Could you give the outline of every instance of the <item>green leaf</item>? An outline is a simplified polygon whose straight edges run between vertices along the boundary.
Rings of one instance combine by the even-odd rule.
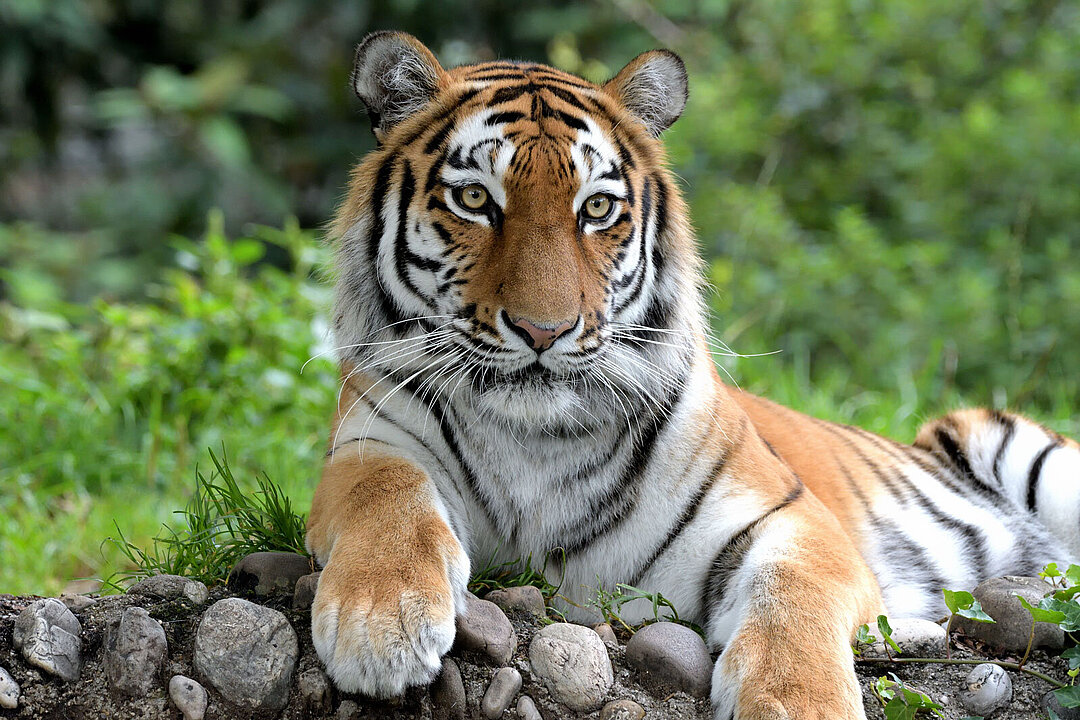
[[[996,621],[983,610],[980,604],[971,593],[963,591],[951,591],[947,589],[943,591],[946,604],[951,613],[983,623],[995,623]]]
[[[879,615],[877,619],[877,626],[882,635],[884,641],[898,654],[902,654],[902,651],[892,638],[891,635],[892,629],[885,615]]]
[[[1053,691],[1056,698],[1063,708],[1073,708],[1080,707],[1080,686],[1074,686],[1076,685],[1058,689]]]
[[[1052,579],[1061,577],[1062,575],[1056,563],[1049,563],[1038,576],[1044,579]]]
[[[1080,565],[1070,564],[1064,575],[1067,582],[1070,586],[1075,585],[1080,585]]]
[[[1080,585],[1074,585],[1057,591],[1053,594],[1053,598],[1062,601],[1068,601],[1073,599],[1078,594],[1080,594]]]
[[[1068,660],[1070,669],[1075,669],[1080,668],[1080,646],[1074,646],[1067,649],[1061,653],[1061,657]]]
[[[1035,622],[1047,622],[1057,624],[1063,621],[1066,617],[1065,613],[1058,610],[1050,610],[1045,608],[1032,606],[1026,599],[1019,595],[1013,595],[1018,598],[1023,607],[1028,610]]]

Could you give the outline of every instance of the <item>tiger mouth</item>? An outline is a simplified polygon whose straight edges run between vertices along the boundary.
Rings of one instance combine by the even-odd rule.
[[[574,375],[556,372],[544,366],[537,360],[522,368],[506,372],[500,371],[475,373],[472,377],[472,384],[475,391],[481,393],[499,388],[506,388],[537,389],[554,385],[565,385],[574,381]]]

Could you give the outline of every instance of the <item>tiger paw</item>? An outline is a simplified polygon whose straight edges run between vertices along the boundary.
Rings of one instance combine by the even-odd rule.
[[[322,572],[312,609],[312,632],[313,644],[329,675],[339,689],[375,697],[399,696],[407,687],[431,683],[439,672],[442,656],[450,650],[455,636],[455,612],[464,593],[467,563],[463,574],[434,560],[428,567],[374,569],[333,557]]]

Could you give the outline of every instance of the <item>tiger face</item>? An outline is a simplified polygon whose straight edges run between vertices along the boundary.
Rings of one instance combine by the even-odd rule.
[[[640,56],[602,87],[546,66],[498,61],[444,71],[428,50],[410,38],[389,33],[372,36],[359,48],[354,87],[371,112],[379,148],[360,165],[338,221],[340,267],[353,280],[339,284],[337,331],[342,344],[355,346],[357,363],[431,379],[429,389],[466,387],[477,408],[534,426],[561,422],[587,427],[591,405],[632,405],[612,387],[645,396],[664,383],[662,346],[688,343],[693,330],[678,325],[673,316],[696,317],[684,307],[696,270],[685,260],[696,255],[671,246],[676,233],[665,232],[670,217],[682,217],[680,197],[663,170],[663,152],[656,136],[679,116],[686,101],[686,72],[677,56],[660,50]],[[423,347],[409,354],[404,340],[423,337]]]

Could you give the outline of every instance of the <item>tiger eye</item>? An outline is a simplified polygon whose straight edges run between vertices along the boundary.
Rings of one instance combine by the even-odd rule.
[[[474,184],[466,187],[460,192],[460,199],[463,206],[471,210],[478,210],[484,207],[488,201],[488,193],[484,187],[478,184]]]
[[[584,209],[587,216],[593,219],[600,219],[605,217],[609,213],[612,203],[611,197],[603,193],[598,193],[589,197],[584,204]]]

